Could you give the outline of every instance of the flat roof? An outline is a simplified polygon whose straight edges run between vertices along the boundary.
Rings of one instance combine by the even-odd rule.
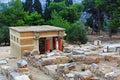
[[[9,28],[18,32],[41,32],[54,31],[62,31],[66,29],[58,27],[47,25],[43,25],[39,26],[23,26],[15,27],[11,27]]]

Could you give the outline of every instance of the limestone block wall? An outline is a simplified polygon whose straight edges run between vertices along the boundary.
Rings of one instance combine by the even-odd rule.
[[[20,34],[20,38],[21,52],[21,56],[23,56],[23,54],[24,50],[27,50],[32,51],[34,48],[34,42],[33,35],[35,35],[31,32],[23,32],[21,33]]]
[[[21,51],[20,38],[20,33],[17,32],[13,30],[10,30],[10,41],[11,51],[11,55],[14,56],[22,56],[20,55]]]

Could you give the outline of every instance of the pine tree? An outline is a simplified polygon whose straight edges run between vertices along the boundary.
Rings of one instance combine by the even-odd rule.
[[[24,4],[24,10],[29,12],[32,13],[33,11],[32,4],[32,0],[26,0],[26,2]]]
[[[34,5],[33,3],[34,10],[38,12],[38,13],[42,15],[42,9],[41,2],[38,0],[34,0]]]
[[[49,15],[50,11],[49,12],[48,7],[50,4],[51,0],[46,0],[46,5],[44,13],[43,17],[44,16],[45,21],[49,19],[50,17],[50,13]]]
[[[56,11],[53,11],[51,15],[51,19],[52,20],[48,21],[51,25],[61,27],[66,29],[66,30],[70,27],[70,23],[59,15]]]

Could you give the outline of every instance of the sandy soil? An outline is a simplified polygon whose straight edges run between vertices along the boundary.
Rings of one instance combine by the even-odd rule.
[[[44,72],[43,72],[38,69],[31,66],[28,66],[30,74],[32,75],[33,79],[34,80],[51,80],[53,79],[49,76],[44,74]],[[17,59],[13,58],[12,57],[10,54],[10,46],[6,46],[8,47],[0,47],[0,57],[5,58],[3,57],[8,58],[12,58],[10,59],[9,59],[7,64],[6,65],[14,66],[17,67],[16,63]]]
[[[5,46],[7,47],[0,47],[0,57],[10,57],[10,46]]]

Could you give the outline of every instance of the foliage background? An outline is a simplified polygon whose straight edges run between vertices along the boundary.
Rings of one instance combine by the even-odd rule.
[[[34,0],[34,3],[33,0],[27,0],[25,1],[27,2],[23,3],[19,0],[11,0],[7,5],[3,3],[0,3],[0,8],[1,6],[0,13],[0,46],[2,42],[3,43],[9,43],[9,34],[8,36],[9,31],[9,27],[25,26],[44,25],[51,25],[64,28],[66,29],[66,33],[68,34],[66,37],[67,40],[72,42],[76,41],[76,42],[78,41],[82,43],[86,43],[88,39],[87,38],[86,31],[86,26],[87,26],[91,27],[93,31],[100,32],[100,30],[104,30],[104,26],[107,26],[109,30],[111,33],[112,35],[112,32],[117,32],[117,31],[120,26],[120,0],[82,0],[84,1],[80,4],[73,4],[73,1],[71,0],[56,0],[50,1],[52,0],[46,0],[46,6],[44,11],[39,0]],[[82,12],[86,12],[92,15],[88,18],[86,23],[80,23],[79,21]],[[107,16],[106,18],[104,17]]]

